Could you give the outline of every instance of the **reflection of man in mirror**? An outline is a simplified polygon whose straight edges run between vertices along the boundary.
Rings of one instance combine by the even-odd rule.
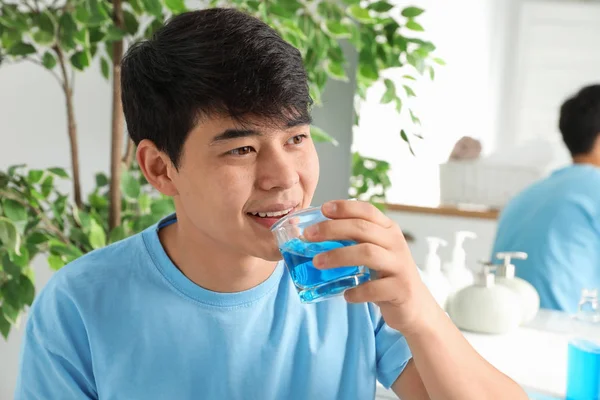
[[[600,288],[600,84],[582,88],[577,94],[565,101],[560,110],[559,128],[564,142],[572,156],[573,164],[557,170],[548,177],[530,186],[510,201],[501,214],[492,255],[502,251],[523,251],[528,253],[528,260],[515,260],[516,275],[528,281],[539,291],[542,308],[561,310],[572,313],[576,312],[582,288]]]

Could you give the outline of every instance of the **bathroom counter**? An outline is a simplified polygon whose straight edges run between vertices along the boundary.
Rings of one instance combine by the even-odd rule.
[[[397,204],[385,204],[386,210],[399,212],[403,212],[419,214],[425,214],[441,216],[466,218],[473,219],[497,220],[500,211],[496,209],[480,207],[462,207],[447,205],[448,206],[442,205],[434,207]]]
[[[567,363],[568,342],[571,334],[569,328],[570,317],[566,314],[547,310],[540,310],[534,321],[509,333],[501,335],[490,335],[467,332],[462,332],[466,338],[482,357],[522,386],[530,393],[531,399],[564,399],[566,391]],[[390,392],[378,386],[377,399],[390,399]],[[592,334],[600,339],[600,327],[593,329]]]

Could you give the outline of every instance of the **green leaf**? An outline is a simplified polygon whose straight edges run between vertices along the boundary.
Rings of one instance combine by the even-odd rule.
[[[396,100],[396,109],[398,113],[401,113],[403,104],[402,105],[402,101],[400,97],[396,97],[395,102]]]
[[[27,221],[28,215],[26,207],[22,204],[12,199],[5,199],[3,202],[4,208],[4,212],[7,218],[8,218],[14,222],[20,222]]]
[[[89,30],[84,28],[82,28],[74,33],[73,37],[75,41],[76,42],[80,44],[85,48],[88,48],[90,45],[90,37]]]
[[[49,239],[48,236],[40,232],[35,232],[28,236],[26,240],[28,244],[35,245],[39,245],[48,242]]]
[[[0,309],[0,314],[3,313],[5,318],[10,324],[15,325],[16,325],[19,318],[20,310],[17,310],[19,309],[13,307],[7,303],[4,303]],[[18,276],[17,274],[16,279],[18,279],[19,275]]]
[[[148,38],[152,36],[154,32],[155,32],[163,26],[162,17],[159,19],[160,18],[154,19],[154,21],[149,25],[148,25],[144,33],[145,37]]]
[[[0,189],[7,187],[10,180],[9,176],[0,171]]]
[[[93,193],[89,195],[88,199],[90,204],[94,209],[99,210],[107,209],[109,204],[108,199],[104,196],[102,196],[97,193]]]
[[[139,209],[141,213],[146,214],[150,212],[150,207],[151,199],[149,195],[144,193],[142,193],[138,198],[138,203],[137,201],[138,209]]]
[[[372,23],[375,21],[371,16],[369,12],[369,10],[363,8],[359,5],[353,5],[349,7],[348,6],[347,13],[356,20],[361,23],[368,24]]]
[[[173,202],[171,198],[163,198],[165,199],[160,199],[153,202],[150,206],[151,211],[152,215],[159,217],[163,217],[173,213],[174,211],[174,207]]]
[[[186,11],[187,10],[185,4],[183,0],[165,0],[165,6],[171,11],[176,14],[178,14]]]
[[[377,1],[377,2],[370,4],[367,8],[374,11],[382,13],[390,11],[394,6],[386,1]]]
[[[3,244],[3,246],[14,252],[18,253],[20,252],[21,238],[14,223],[9,219],[4,217],[0,217],[0,240]]]
[[[329,59],[325,64],[325,69],[330,77],[337,80],[344,81],[348,81],[348,78],[342,64]]]
[[[56,58],[49,52],[45,52],[42,58],[42,63],[47,69],[51,70],[56,66],[57,62]]]
[[[101,66],[101,71],[104,78],[108,80],[110,76],[110,68],[109,63],[107,59],[103,57],[100,58]],[[97,181],[98,183],[98,176],[96,176]],[[100,186],[105,186],[103,185],[97,185]]]
[[[54,176],[50,175],[43,179],[41,186],[42,194],[46,199],[49,196],[52,191],[54,182]]]
[[[97,249],[101,248],[106,246],[106,236],[103,228],[92,218],[90,227],[89,240],[92,248]]]
[[[88,29],[89,35],[89,40],[90,44],[97,43],[101,41],[105,38],[106,34],[100,27],[90,27],[92,28]]]
[[[39,29],[51,35],[52,36],[54,36],[56,28],[55,23],[53,19],[50,14],[46,11],[42,11],[38,16],[38,20],[37,21]]]
[[[412,148],[412,146],[408,137],[405,131],[403,130],[401,130],[400,134],[403,141],[404,141],[408,144],[410,152],[414,155],[415,154]]]
[[[19,270],[19,274],[21,268],[25,268],[29,265],[30,259],[29,251],[26,246],[22,245],[20,248],[20,254],[9,252],[9,256],[10,260],[9,261],[13,263]],[[3,264],[6,268],[6,265],[3,260]]]
[[[415,115],[412,110],[409,111],[411,118],[412,122],[415,124],[420,125],[421,123],[420,119],[417,117]]]
[[[44,174],[44,171],[42,170],[30,170],[28,174],[28,175],[27,179],[30,184],[33,184],[38,183]]]
[[[85,2],[82,2],[76,7],[74,15],[75,20],[76,20],[83,24],[87,24],[91,18],[91,14],[89,10],[86,6]],[[78,29],[76,28],[76,26],[74,30]],[[63,14],[63,16],[65,15],[67,14]]]
[[[48,168],[48,172],[57,176],[61,178],[69,178],[69,174],[62,168],[55,167],[53,168]]]
[[[402,16],[406,17],[407,18],[414,18],[422,14],[424,11],[423,9],[416,7],[407,7],[402,10]]]
[[[386,104],[390,103],[391,102],[397,97],[396,92],[396,90],[394,82],[387,78],[383,80],[386,87],[386,90],[380,101],[381,103]]]
[[[54,36],[44,31],[36,31],[32,36],[35,42],[41,45],[49,45],[53,43],[54,41]]]
[[[156,222],[155,217],[151,215],[143,215],[133,221],[133,229],[135,233],[137,233],[147,228]]]
[[[132,13],[126,10],[123,11],[124,17],[124,21],[125,27],[127,31],[130,35],[135,35],[137,32],[139,28],[139,23],[136,16]],[[179,0],[182,1],[184,0]]]
[[[90,65],[90,60],[89,53],[86,51],[79,51],[77,52],[71,56],[70,60],[72,65],[77,69],[81,71],[82,71]]]
[[[34,46],[30,44],[22,42],[17,42],[8,49],[7,54],[14,56],[24,56],[36,53],[36,50]]]
[[[368,81],[374,81],[378,80],[379,76],[377,69],[373,65],[369,64],[364,64],[359,66],[359,77],[363,77],[364,78]]]
[[[393,43],[395,38],[397,37],[396,33],[397,33],[399,26],[399,25],[396,21],[392,19],[389,23],[385,24],[383,28],[388,43]]]
[[[0,332],[5,339],[6,340],[8,340],[8,336],[10,332],[11,328],[11,325],[5,317],[4,315],[4,311],[3,310],[4,306],[3,306],[1,307],[0,308]]]
[[[65,261],[64,261],[62,256],[53,254],[52,254],[47,257],[47,259],[48,263],[51,269],[55,270],[59,270],[61,268],[65,265]]]
[[[141,15],[143,12],[140,2],[140,0],[126,0],[131,6],[134,11],[137,15]]]
[[[406,85],[403,85],[404,88],[406,92],[407,96],[411,97],[415,97],[416,95],[412,88]]]
[[[439,65],[443,65],[442,66],[446,65],[445,61],[443,59],[439,58],[434,58],[431,60]]]
[[[328,134],[323,130],[320,128],[316,126],[312,125],[310,129],[311,133],[311,138],[312,138],[314,142],[321,143],[330,143],[337,147],[339,143],[337,140]]]
[[[114,25],[110,25],[107,31],[107,34],[104,40],[109,42],[122,40],[125,36],[126,32]]]
[[[90,16],[88,20],[87,19],[87,24],[94,26],[99,26],[110,20],[110,17],[107,11],[103,6],[103,0],[88,0],[89,6]]]
[[[424,28],[418,23],[414,21],[411,20],[406,23],[405,27],[414,31],[424,31]]]
[[[20,299],[22,304],[31,305],[33,302],[35,295],[35,288],[33,284],[29,278],[25,275],[21,275],[19,279],[19,287]]]
[[[97,187],[103,187],[108,185],[109,181],[109,180],[106,174],[102,173],[97,173],[95,176],[96,183]]]
[[[162,19],[162,7],[160,1],[161,0],[142,0],[142,3],[145,10],[150,14],[156,17],[157,18]]]
[[[77,25],[71,13],[64,13],[59,20],[59,40],[62,45],[64,49],[68,50],[75,49],[76,45],[74,37],[78,30]]]
[[[132,174],[128,170],[124,170],[122,174],[121,189],[124,195],[131,200],[137,200],[140,194],[141,189],[139,183]]]
[[[429,66],[428,69],[430,77],[430,78],[432,81],[435,80],[435,69],[431,66]]]
[[[12,177],[16,176],[18,173],[18,171],[26,166],[26,164],[17,164],[19,165],[14,165],[9,167],[8,170],[8,175]]]
[[[109,236],[109,243],[114,243],[123,239],[127,237],[125,230],[125,228],[123,225],[119,225],[112,230]]]
[[[15,279],[19,277],[21,274],[21,267],[17,264],[11,260],[11,256],[8,254],[4,254],[1,261],[1,265],[3,270],[10,275]],[[14,258],[15,254],[16,253],[10,252],[13,256]]]
[[[350,28],[346,25],[338,21],[334,20],[327,20],[325,23],[325,27],[326,31],[330,33],[334,37],[338,39],[351,38],[351,32]]]

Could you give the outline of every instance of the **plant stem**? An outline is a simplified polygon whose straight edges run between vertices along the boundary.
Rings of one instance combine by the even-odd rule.
[[[77,128],[75,118],[72,87],[67,74],[65,58],[61,48],[57,46],[53,48],[57,55],[63,79],[63,89],[66,99],[68,126],[68,132],[70,144],[73,181],[73,190],[75,203],[78,208],[82,208],[82,204],[80,178],[79,161],[77,137]]]
[[[121,173],[121,162],[123,147],[123,143],[124,119],[121,100],[121,62],[123,55],[123,39],[113,43],[113,66],[112,64],[113,92],[112,123],[111,144],[111,154],[110,167],[111,175],[109,193],[109,230],[111,230],[120,224],[121,216],[121,195],[120,191]],[[116,27],[124,30],[124,19],[122,7],[122,0],[113,0],[113,20]]]

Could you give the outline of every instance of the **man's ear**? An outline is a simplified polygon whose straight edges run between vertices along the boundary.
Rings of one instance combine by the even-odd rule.
[[[177,190],[171,177],[175,169],[168,155],[158,149],[154,143],[147,139],[143,139],[137,146],[136,158],[142,172],[149,183],[161,193],[168,196],[174,196],[178,194]]]

